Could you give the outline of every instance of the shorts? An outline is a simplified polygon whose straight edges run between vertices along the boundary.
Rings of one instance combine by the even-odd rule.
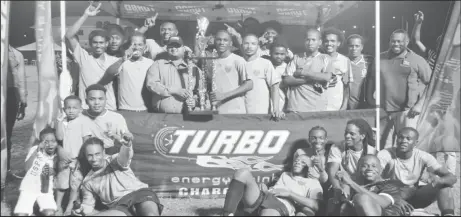
[[[275,196],[271,193],[267,192],[267,194],[260,190],[260,194],[258,198],[254,204],[250,206],[245,206],[243,210],[251,215],[259,215],[260,211],[264,209],[270,209],[277,210],[280,214],[282,216],[290,216],[290,214],[286,206]]]
[[[56,189],[63,190],[71,188],[73,190],[78,190],[82,184],[83,178],[82,174],[79,168],[79,164],[76,160],[67,165],[65,165],[64,168],[59,171],[57,175],[56,182]],[[73,167],[73,170],[70,169],[70,166]]]
[[[143,188],[136,191],[130,193],[124,196],[117,202],[111,206],[109,206],[109,209],[114,209],[120,211],[124,213],[128,216],[136,216],[136,213],[133,212],[132,209],[134,205],[147,201],[151,201],[156,203],[158,207],[159,215],[161,215],[163,209],[163,205],[160,202],[155,192],[150,188]]]
[[[425,208],[427,207],[437,200],[437,196],[439,191],[439,189],[435,188],[430,184],[429,184],[422,186],[414,187],[410,189],[411,197],[406,201],[409,203],[416,209],[421,208]]]
[[[16,206],[14,210],[14,214],[19,214],[19,213],[31,215],[33,214],[33,208],[36,201],[42,213],[43,210],[52,210],[56,211],[57,209],[57,205],[54,199],[53,192],[45,193],[45,194],[40,192],[34,193],[33,193],[26,191],[20,191],[20,193]]]

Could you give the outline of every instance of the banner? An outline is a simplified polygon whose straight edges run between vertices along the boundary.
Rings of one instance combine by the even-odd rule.
[[[420,142],[417,147],[428,152],[451,151],[460,152],[460,86],[460,2],[456,0],[452,6],[451,17],[448,26],[444,35],[443,42],[439,52],[435,68],[427,92],[423,111],[418,122],[418,130],[420,134]]]
[[[0,105],[1,115],[0,119],[1,149],[1,182],[2,192],[6,180],[6,176],[7,168],[6,169],[7,161],[7,144],[6,121],[6,98],[7,84],[8,56],[8,49],[9,45],[8,41],[9,23],[10,1],[1,1],[1,44],[0,48],[1,58],[1,84],[0,88],[1,100]]]
[[[267,183],[273,181],[277,173],[284,168],[284,160],[294,152],[295,147],[306,147],[309,130],[315,126],[323,126],[328,132],[328,139],[333,142],[339,142],[343,140],[347,119],[364,118],[373,127],[375,122],[375,110],[365,110],[294,114],[288,114],[286,119],[278,122],[270,121],[268,115],[227,115],[205,116],[186,116],[175,114],[154,114],[131,112],[120,112],[126,119],[128,127],[135,137],[133,145],[134,155],[131,167],[139,179],[155,189],[162,196],[185,197],[210,197],[215,196],[224,197],[227,191],[227,187],[236,169],[247,168],[253,172],[257,182]]]
[[[37,110],[35,120],[33,126],[33,132],[32,137],[38,138],[40,131],[44,129],[48,125],[53,126],[55,118],[58,114],[59,108],[58,81],[58,76],[56,68],[54,48],[53,49],[54,44],[52,32],[51,11],[51,1],[36,1],[36,16],[35,31],[37,50],[36,48],[37,57],[38,79],[39,89]]]
[[[127,18],[140,18],[144,19],[155,15],[155,12],[159,14],[158,19],[163,20],[188,20],[195,21],[198,15],[205,16],[212,22],[236,22],[252,16],[262,22],[272,20],[276,20],[280,22],[284,25],[314,25],[317,17],[317,7],[323,5],[331,8],[331,13],[326,19],[327,21],[357,3],[354,1],[333,1],[335,2],[321,1],[310,2],[304,1],[292,1],[289,3],[282,1],[152,1],[110,1],[112,7],[120,7],[118,8],[107,9],[109,4],[101,7],[109,13],[118,13],[113,15],[118,17]]]

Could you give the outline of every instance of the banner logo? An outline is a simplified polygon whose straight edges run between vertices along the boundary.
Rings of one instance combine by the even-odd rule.
[[[168,158],[190,160],[196,160],[197,164],[203,167],[225,168],[234,169],[247,168],[253,171],[265,171],[282,170],[283,165],[275,165],[266,161],[271,159],[281,151],[289,136],[290,132],[286,130],[271,130],[266,132],[261,130],[188,130],[177,127],[165,127],[158,131],[154,136],[154,146],[156,151],[160,154]]]

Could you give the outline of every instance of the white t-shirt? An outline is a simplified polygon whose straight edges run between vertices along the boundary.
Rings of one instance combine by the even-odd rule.
[[[90,129],[87,125],[88,122],[86,117],[81,117],[85,115],[79,114],[79,116],[73,120],[69,121],[64,121],[62,126],[64,134],[63,141],[63,147],[65,151],[69,153],[71,157],[76,158],[78,157],[81,147],[83,144],[83,137],[87,136],[92,135],[92,131]]]
[[[31,167],[26,173],[21,183],[19,190],[21,191],[25,191],[37,193],[41,193],[41,176],[42,170],[46,163],[50,164],[49,165],[50,171],[51,173],[53,171],[56,155],[50,156],[44,153],[38,152],[36,157],[33,162]],[[26,157],[25,162],[27,162],[32,155],[38,150],[38,145],[31,147]],[[49,188],[48,192],[53,192],[53,182],[54,176],[50,176],[49,182]]]
[[[270,110],[270,101],[271,97],[270,93],[270,89],[273,85],[281,82],[281,74],[277,74],[272,64],[269,60],[259,57],[255,59],[246,63],[247,71],[251,75],[253,83],[253,89],[249,91],[245,94],[245,103],[247,114],[268,114]]]
[[[333,87],[328,87],[325,93],[327,94],[328,102],[327,107],[327,111],[336,111],[340,109],[343,101],[344,93],[344,85],[349,83],[353,77],[351,71],[351,64],[350,59],[343,55],[338,53],[338,55],[334,58],[332,58],[332,62],[334,69],[333,73],[337,78],[337,84]]]
[[[323,189],[320,183],[317,179],[307,178],[302,177],[298,176],[294,177],[290,172],[283,172],[279,179],[274,186],[269,189],[270,192],[273,189],[286,189],[290,191],[294,192],[299,195],[307,198],[319,200],[323,200]],[[290,214],[290,216],[294,216],[295,212],[295,206],[293,202],[284,198],[276,198],[279,200],[286,206]]]
[[[119,113],[108,110],[105,113],[94,118],[88,115],[86,111],[81,114],[82,118],[85,118],[87,123],[84,129],[85,131],[90,130],[93,137],[94,136],[104,141],[104,148],[109,148],[114,147],[114,141],[109,137],[108,137],[106,133],[110,128],[112,132],[117,134],[121,136],[124,132],[129,132],[126,122],[125,118]]]
[[[132,61],[128,60],[123,63],[119,69],[119,90],[118,94],[119,104],[119,109],[131,110],[136,111],[143,110],[147,110],[142,97],[142,92],[144,85],[148,69],[152,65],[154,61],[150,59],[142,57],[137,61]]]
[[[346,151],[343,151],[335,144],[331,146],[330,151],[328,157],[328,163],[332,162],[341,164],[340,165],[340,170],[343,170],[347,172],[351,177],[351,178],[355,179],[355,175],[357,170],[358,162],[362,155],[363,151],[363,149],[360,151],[354,151],[350,149]],[[370,154],[376,154],[376,149],[372,146],[368,145],[367,150],[369,155]]]
[[[383,170],[382,175],[384,179],[388,179],[399,180],[404,184],[410,186],[417,184],[421,176],[423,169],[427,167],[431,171],[439,170],[442,166],[436,159],[435,157],[428,153],[418,149],[414,147],[412,156],[408,159],[401,159],[397,158],[395,148],[389,148],[380,151],[377,155],[381,163]]]
[[[80,68],[79,89],[79,96],[82,100],[82,108],[87,109],[88,107],[85,102],[86,94],[85,90],[89,86],[98,82],[103,76],[108,68],[113,64],[119,60],[119,58],[108,55],[105,52],[100,59],[96,59],[78,44],[77,45],[73,54],[75,59],[78,64]],[[107,96],[106,109],[113,110],[113,111],[117,110],[115,96],[113,88],[112,82],[111,82],[104,87],[107,89],[106,98]],[[102,58],[105,61],[101,61]]]

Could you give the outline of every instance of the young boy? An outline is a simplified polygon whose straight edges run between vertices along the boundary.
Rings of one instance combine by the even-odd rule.
[[[20,216],[30,216],[33,212],[34,203],[37,202],[40,209],[41,215],[48,216],[53,216],[57,208],[57,207],[53,194],[53,185],[54,169],[56,165],[56,154],[57,142],[54,128],[47,127],[41,131],[39,136],[40,144],[31,148],[26,158],[25,166],[26,174],[20,185],[20,193],[14,212],[15,215]],[[49,183],[42,183],[42,176],[49,178]]]
[[[293,161],[293,167],[291,172],[283,172],[276,184],[268,190],[264,184],[258,185],[251,172],[247,169],[240,169],[235,172],[233,179],[230,183],[223,210],[223,216],[232,216],[236,212],[238,204],[242,201],[244,205],[245,212],[262,216],[294,216],[298,211],[298,215],[303,214],[307,216],[314,216],[318,210],[320,201],[323,199],[323,191],[319,181],[315,179],[306,178],[308,170],[312,167],[312,162],[307,155],[300,155]]]
[[[83,143],[84,137],[92,135],[88,127],[84,127],[86,119],[79,116],[82,111],[82,103],[80,98],[74,95],[64,98],[64,114],[60,117],[58,117],[56,125],[56,136],[58,140],[62,141],[63,146],[61,151],[58,153],[59,159],[59,167],[56,184],[57,194],[56,201],[58,205],[58,213],[62,215],[62,202],[65,192],[70,188],[71,190],[68,204],[63,215],[70,215],[73,206],[73,202],[78,198],[78,190],[82,182],[82,178],[80,171],[76,168],[78,164],[76,159],[78,156]]]

